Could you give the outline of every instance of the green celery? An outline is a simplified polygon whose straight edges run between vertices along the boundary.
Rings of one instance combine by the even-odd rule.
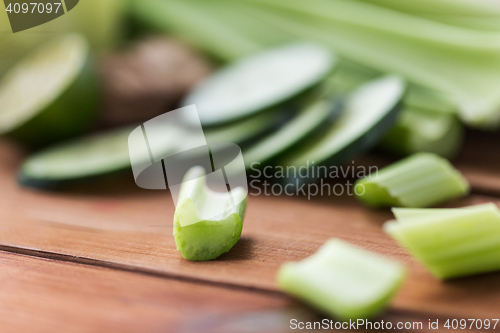
[[[402,266],[378,255],[358,248],[338,239],[330,239],[315,254],[299,262],[286,263],[280,268],[277,279],[279,287],[284,291],[293,295],[322,311],[341,320],[367,318],[377,315],[386,307],[404,280],[405,271]]]
[[[451,25],[468,29],[488,31],[499,32],[500,30],[500,17],[470,16],[433,15],[425,15],[424,17],[431,20],[440,22]]]
[[[376,174],[361,179],[356,182],[356,196],[365,204],[372,207],[394,206],[413,207],[417,208],[434,206],[443,202],[466,195],[469,190],[469,185],[465,178],[446,160],[436,155],[428,153],[418,153],[382,169]]]
[[[397,220],[387,222],[384,226],[384,230],[394,238],[429,269],[434,276],[443,279],[453,278],[493,271],[500,269],[500,211],[496,205],[491,203],[481,205],[451,209],[409,209],[401,208],[393,210]]]
[[[132,12],[140,19],[145,21],[158,29],[169,31],[202,49],[220,59],[227,61],[232,61],[260,50],[262,47],[259,43],[246,37],[240,35],[219,22],[217,17],[213,17],[208,13],[198,6],[196,2],[172,0],[141,0],[139,1],[132,1]]]
[[[347,24],[345,26],[357,27],[387,33],[387,38],[394,36],[401,36],[425,42],[431,42],[446,46],[458,46],[474,49],[498,51],[500,41],[499,35],[444,24],[404,13],[396,12],[373,4],[348,0],[337,0],[333,2],[329,0],[310,0],[306,2],[299,0],[239,0],[277,8],[286,11],[293,11],[305,16],[309,15],[317,19],[325,19],[332,22]]]
[[[464,134],[464,130],[461,124],[454,114],[446,113],[442,113],[416,109],[409,107],[405,107],[400,114],[397,123],[381,142],[380,147],[386,151],[400,155],[408,155],[420,152],[431,152],[447,158],[452,158],[457,154],[463,141]]]
[[[458,31],[453,39],[457,42],[455,46],[435,41],[417,40],[381,30],[350,23],[345,20],[335,20],[324,17],[324,12],[330,13],[336,11],[338,1],[332,2],[328,1],[329,7],[315,6],[310,2],[302,3],[300,10],[296,7],[291,9],[288,1],[275,0],[269,3],[258,0],[244,0],[242,1],[258,4],[252,6],[246,5],[243,11],[255,16],[299,38],[312,40],[330,47],[343,57],[357,62],[382,72],[389,72],[401,74],[413,83],[447,94],[458,107],[462,120],[472,126],[487,128],[497,127],[500,122],[500,96],[496,93],[500,88],[500,60],[498,56],[500,47],[500,36],[487,34],[480,38],[471,35],[469,39],[472,44],[459,46],[461,35]],[[388,10],[386,11],[398,16],[402,14]],[[353,12],[350,16],[357,17],[357,12]],[[440,31],[433,31],[428,34],[438,34]],[[482,40],[481,45],[471,45]],[[398,26],[386,28],[400,29]],[[378,21],[384,22],[381,15]],[[315,10],[316,14],[312,15],[311,10]]]
[[[247,201],[246,192],[241,188],[236,188],[227,193],[212,192],[206,185],[206,178],[202,167],[194,167],[187,172],[180,189],[179,197],[174,217],[173,232],[177,248],[184,258],[198,261],[215,259],[232,248],[240,238]]]
[[[417,15],[428,14],[457,15],[487,17],[500,17],[500,8],[496,2],[497,1],[485,0],[414,0],[410,1],[392,0],[357,0],[386,7],[392,9],[410,13]]]

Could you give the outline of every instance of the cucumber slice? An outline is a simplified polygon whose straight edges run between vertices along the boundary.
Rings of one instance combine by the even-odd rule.
[[[370,318],[380,313],[387,305],[401,285],[405,276],[405,271],[402,266],[378,255],[355,247],[338,239],[331,239],[321,247],[319,251],[310,257],[298,262],[286,263],[280,269],[278,275],[278,283],[281,289],[305,301],[325,313],[342,320],[351,320]]]
[[[98,99],[98,92],[97,81],[89,62],[89,49],[86,41],[78,35],[66,35],[56,40],[45,44],[20,62],[9,71],[0,83],[0,134],[7,135],[29,145],[38,147],[47,143],[69,137],[79,133],[90,124],[96,115]]]
[[[44,189],[56,188],[77,181],[106,175],[130,168],[130,161],[128,145],[128,138],[135,126],[132,126],[91,135],[47,148],[29,157],[21,167],[18,178],[19,183],[26,186]],[[287,115],[279,112],[269,112],[245,120],[241,122],[206,131],[206,138],[209,143],[222,142],[231,142],[239,144],[243,144],[268,131],[279,126]],[[191,138],[180,128],[172,125],[166,130],[173,137],[172,146],[164,146],[165,152],[173,149],[173,145],[180,142],[187,143]],[[197,158],[197,154],[191,158]]]
[[[226,125],[215,127],[211,127],[204,131],[207,142],[211,143],[218,142],[229,142],[244,146],[250,144],[258,138],[263,136],[279,128],[291,118],[290,113],[279,110],[270,110],[249,118]]]
[[[240,238],[247,201],[246,193],[243,188],[237,187],[229,192],[221,193],[212,191],[207,187],[205,172],[202,167],[193,167],[187,173],[181,186],[178,204],[175,211],[173,232],[177,248],[184,258],[198,261],[215,259],[232,248]]]
[[[18,177],[18,182],[22,185],[36,188],[49,189],[66,185],[72,182],[109,174],[129,169],[131,164],[128,147],[128,138],[135,126],[108,131],[54,146],[39,152],[28,158],[22,165]],[[175,139],[182,135],[181,130],[173,127],[167,130]],[[171,150],[174,146],[165,146],[165,151]],[[172,140],[173,143],[178,141]]]
[[[246,168],[250,168],[253,163],[265,163],[276,158],[295,146],[307,137],[313,133],[321,132],[322,126],[327,126],[339,116],[341,108],[341,104],[339,99],[329,100],[323,99],[309,104],[293,119],[276,132],[243,151],[243,155]]]
[[[393,126],[405,92],[405,84],[403,80],[394,76],[388,76],[368,83],[355,90],[348,98],[345,104],[345,108],[340,117],[320,138],[304,145],[281,161],[281,165],[297,167],[311,165],[313,161],[316,165],[323,164],[340,164],[357,154],[374,147],[382,136]]]
[[[233,121],[246,117],[279,104],[305,91],[320,82],[333,68],[335,61],[334,56],[327,50],[317,45],[305,43],[298,43],[262,52],[242,60],[214,74],[200,84],[184,101],[184,105],[196,105],[202,125],[216,125]]]

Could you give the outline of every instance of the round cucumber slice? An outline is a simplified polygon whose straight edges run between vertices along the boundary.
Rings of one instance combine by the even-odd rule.
[[[7,135],[31,146],[39,146],[80,133],[94,119],[97,110],[98,96],[98,87],[96,77],[89,63],[89,48],[87,43],[81,36],[71,34],[59,38],[43,45],[21,61],[8,72],[0,83],[0,134]]]
[[[270,110],[252,117],[241,120],[237,122],[221,126],[208,128],[208,129],[204,131],[206,138],[209,143],[220,142],[226,142],[235,143],[241,146],[247,145],[270,132],[275,130],[282,126],[291,116],[289,113],[282,110]]]
[[[319,132],[334,121],[339,116],[341,108],[340,100],[337,99],[333,100],[321,99],[307,105],[297,116],[271,135],[258,142],[254,145],[243,151],[243,155],[246,168],[251,167],[253,163],[259,163],[259,165],[274,159],[295,146],[311,134]]]
[[[135,126],[132,126],[96,134],[54,146],[39,152],[30,157],[22,164],[18,178],[19,184],[37,188],[55,188],[78,180],[91,178],[129,169],[131,165],[128,147],[128,138]],[[184,136],[182,131],[172,126],[166,130],[173,138]],[[172,139],[172,146],[164,146],[166,152],[173,148],[176,141]]]
[[[233,121],[246,117],[279,104],[305,91],[319,82],[332,70],[335,60],[330,51],[314,44],[298,43],[262,52],[242,60],[214,74],[200,84],[184,101],[184,105],[196,105],[202,125],[216,125]]]
[[[337,165],[358,154],[375,146],[381,138],[394,124],[404,96],[406,86],[403,80],[394,76],[390,76],[375,80],[363,85],[354,91],[346,100],[344,111],[340,117],[320,138],[302,146],[282,160],[281,165],[290,166],[305,166],[313,163]]]
[[[94,135],[81,139],[52,147],[35,154],[27,159],[21,167],[18,180],[21,184],[33,187],[46,188],[53,188],[68,181],[106,174],[128,168],[130,168],[130,160],[128,150],[128,137],[134,128],[131,127],[121,129]]]

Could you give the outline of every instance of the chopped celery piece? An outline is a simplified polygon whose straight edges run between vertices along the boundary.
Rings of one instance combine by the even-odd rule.
[[[447,158],[452,158],[457,154],[463,141],[464,133],[464,129],[460,122],[454,114],[428,111],[406,107],[401,112],[396,124],[393,128],[384,138],[381,143],[380,147],[385,150],[400,155],[407,155],[420,152],[431,152]]]
[[[203,167],[194,167],[187,172],[180,190],[179,197],[174,217],[173,233],[178,250],[184,258],[191,260],[212,260],[227,252],[234,246],[241,236],[244,215],[247,201],[246,192],[240,187],[233,189],[228,193],[221,193],[210,190],[206,184],[206,178]]]
[[[452,278],[493,271],[500,269],[500,211],[496,205],[491,203],[475,206],[451,209],[406,209],[402,208],[393,210],[397,220],[387,222],[384,226],[384,230],[394,238],[429,269],[434,276],[443,279]]]
[[[469,185],[465,178],[446,160],[436,155],[428,153],[419,153],[391,165],[381,170],[376,174],[361,179],[356,182],[356,195],[363,202],[371,207],[394,206],[413,207],[417,208],[434,206],[448,200],[466,195],[469,190]]]
[[[278,283],[281,289],[305,301],[325,313],[341,319],[349,319],[370,318],[381,312],[389,302],[404,280],[405,272],[404,268],[398,264],[375,254],[355,247],[337,239],[331,239],[314,255],[299,262],[285,263],[278,272]]]

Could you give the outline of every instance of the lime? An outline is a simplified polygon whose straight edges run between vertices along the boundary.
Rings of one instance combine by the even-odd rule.
[[[91,66],[88,45],[84,38],[78,35],[68,34],[44,44],[19,62],[8,72],[0,83],[0,133],[16,139],[28,145],[38,147],[48,143],[73,136],[82,132],[95,117],[99,98],[99,91],[96,76]]]

